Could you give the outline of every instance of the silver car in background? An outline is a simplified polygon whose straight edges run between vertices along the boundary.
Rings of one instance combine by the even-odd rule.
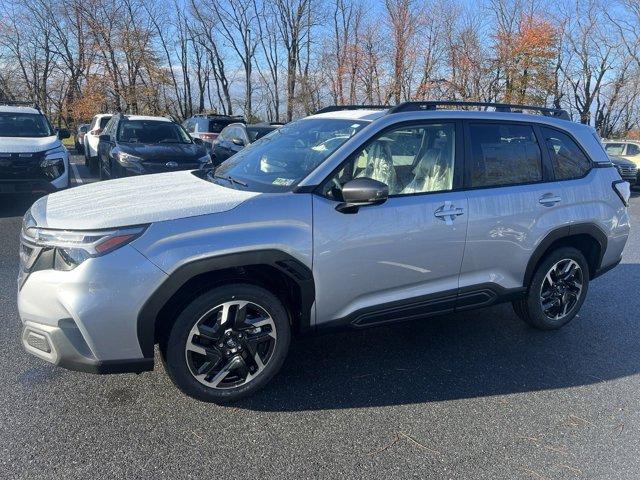
[[[223,403],[247,396],[266,384],[281,367],[293,335],[365,327],[512,302],[517,315],[537,329],[557,329],[574,318],[584,301],[590,281],[619,264],[629,231],[629,185],[620,178],[591,127],[571,122],[563,110],[495,104],[409,102],[393,107],[328,107],[317,114],[286,125],[237,153],[214,171],[178,172],[102,182],[51,195],[36,202],[25,216],[22,231],[18,305],[23,325],[24,348],[40,358],[67,368],[99,373],[138,372],[153,369],[156,343],[172,380],[183,392],[201,400]],[[468,111],[477,106],[497,111]]]

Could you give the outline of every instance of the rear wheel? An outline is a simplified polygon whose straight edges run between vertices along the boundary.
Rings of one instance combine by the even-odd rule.
[[[160,344],[167,371],[173,382],[186,394],[200,400],[221,403],[225,403],[237,400],[253,393],[268,383],[281,367],[287,354],[291,335],[287,312],[281,302],[270,292],[260,287],[244,284],[234,284],[218,288],[197,298],[180,313],[166,341]]]
[[[513,303],[514,310],[522,319],[535,328],[546,330],[557,329],[571,321],[579,311],[585,299],[587,293],[589,280],[589,271],[587,262],[583,254],[579,250],[569,247],[564,247],[550,253],[540,264],[533,275],[526,297]]]

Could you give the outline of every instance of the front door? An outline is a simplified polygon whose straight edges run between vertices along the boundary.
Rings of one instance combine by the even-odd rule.
[[[316,284],[316,319],[319,326],[348,323],[365,326],[453,310],[467,229],[467,201],[465,193],[454,188],[459,185],[461,149],[459,124],[453,123],[420,123],[393,127],[376,136],[348,159],[326,183],[313,201],[314,231],[314,252],[313,267]],[[363,207],[356,213],[341,213],[335,209],[341,200],[340,187],[355,177],[369,177],[387,184],[390,192],[390,198],[382,205]]]

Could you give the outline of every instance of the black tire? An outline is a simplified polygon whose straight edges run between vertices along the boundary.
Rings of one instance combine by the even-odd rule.
[[[586,297],[589,283],[589,267],[584,255],[577,249],[570,247],[562,247],[549,253],[537,267],[527,291],[525,298],[513,302],[513,308],[517,315],[532,327],[543,330],[552,330],[560,328],[570,322],[578,313]],[[578,294],[571,299],[572,304],[565,314],[561,313],[562,303],[557,305],[559,318],[552,318],[543,308],[542,303],[543,299],[542,294],[543,285],[548,291],[548,279],[545,283],[545,278],[553,267],[563,261],[569,262],[574,261],[580,268],[580,280],[581,288]],[[570,288],[565,287],[565,291]]]
[[[167,373],[175,385],[185,394],[199,400],[221,404],[232,402],[250,395],[266,385],[280,369],[287,355],[291,336],[289,317],[282,303],[270,291],[250,284],[231,284],[216,288],[198,297],[182,310],[165,341],[160,342],[160,349]],[[195,377],[188,360],[190,352],[186,351],[188,342],[192,345],[192,339],[198,337],[192,330],[196,324],[200,325],[201,319],[218,306],[225,302],[247,301],[260,307],[271,317],[277,333],[277,339],[263,368],[254,378],[241,385],[222,388],[213,388],[205,385]],[[222,362],[244,355],[249,360],[248,350],[246,348],[241,352],[225,358],[220,357]],[[221,346],[223,341],[216,338],[214,347]],[[221,333],[224,328],[220,328],[214,333]]]
[[[90,157],[89,160],[89,169],[90,173],[94,175],[98,173],[99,167],[98,157]]]

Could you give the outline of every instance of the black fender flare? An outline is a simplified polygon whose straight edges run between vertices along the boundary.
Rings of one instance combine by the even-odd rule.
[[[154,344],[155,326],[158,315],[169,299],[183,286],[190,280],[199,275],[229,268],[260,265],[266,265],[276,268],[299,286],[301,295],[302,311],[302,317],[299,322],[301,331],[311,329],[311,310],[315,297],[315,284],[311,269],[289,254],[280,250],[270,249],[234,253],[195,260],[185,264],[176,269],[154,292],[147,300],[140,311],[137,321],[137,334],[140,347],[145,358],[153,358],[154,352]]]
[[[600,268],[602,259],[607,247],[607,236],[600,227],[593,223],[576,223],[557,228],[548,233],[538,245],[535,249],[528,262],[523,281],[523,287],[528,287],[537,265],[544,254],[551,245],[558,240],[575,235],[584,234],[590,236],[596,240],[600,246],[600,256],[597,260],[596,271]]]

